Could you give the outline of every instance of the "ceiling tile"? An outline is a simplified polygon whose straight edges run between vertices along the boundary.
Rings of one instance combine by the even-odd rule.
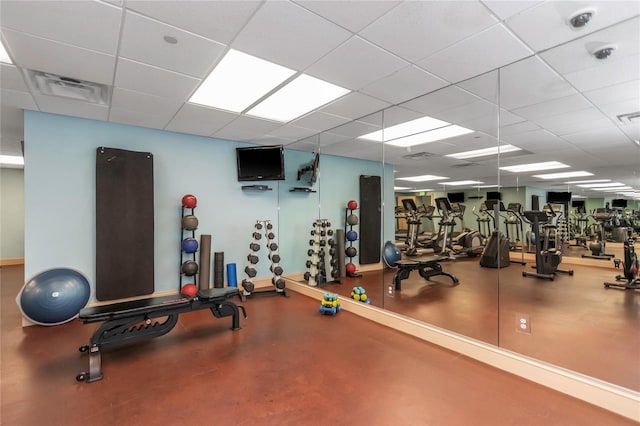
[[[608,104],[626,100],[637,99],[640,97],[640,79],[629,81],[611,86],[584,92],[584,95],[597,106],[607,105]]]
[[[493,117],[495,123],[497,124],[498,107],[496,105],[484,100],[476,100],[457,107],[434,113],[433,117],[455,124],[460,124],[464,122],[468,122],[483,117]]]
[[[515,109],[512,111],[515,113],[530,120],[532,120],[564,113],[579,110],[583,110],[592,106],[581,94],[575,94],[569,96],[550,100],[537,104]]]
[[[357,120],[355,120],[339,127],[331,130],[329,133],[346,137],[354,139],[358,137],[381,129],[381,125],[375,125]],[[321,142],[332,140],[329,138],[322,138]],[[369,146],[373,146],[374,142],[370,142]]]
[[[531,57],[502,68],[500,74],[500,106],[507,109],[513,109],[542,102],[548,100],[567,96],[577,93],[574,89],[556,73],[537,57]]]
[[[525,120],[523,118],[510,112],[505,110],[501,110],[499,124],[496,112],[494,110],[491,114],[467,120],[460,120],[455,123],[462,126],[479,132],[483,132],[493,136],[497,136],[497,130],[499,125],[502,133],[504,127],[512,125],[516,123],[521,123]],[[534,124],[533,124],[534,128],[539,128]]]
[[[289,149],[289,145],[295,142],[293,140],[281,137],[277,137],[272,135],[266,135],[261,137],[250,140],[253,143],[264,146],[269,146],[280,145],[287,146]],[[302,147],[300,146],[297,148],[299,149]]]
[[[119,88],[115,88],[112,95],[111,108],[116,108],[121,110],[136,111],[142,111],[148,115],[157,115],[166,122],[179,110],[182,105],[182,101],[173,99],[168,99],[144,93]]]
[[[623,132],[618,128],[612,124],[595,129],[584,130],[564,135],[563,138],[573,144],[577,147],[594,152],[598,154],[604,151],[610,150],[614,146],[627,145],[631,148],[631,143]],[[640,153],[638,155],[640,159]]]
[[[203,78],[209,73],[213,66],[222,56],[226,48],[224,45],[186,31],[181,30],[131,12],[126,12],[119,55],[123,57],[196,77]],[[177,44],[170,44],[164,40],[165,35],[177,39]]]
[[[631,99],[623,101],[611,103],[599,107],[600,110],[611,118],[614,122],[619,123],[619,119],[617,117],[620,115],[631,114],[633,113],[640,114],[640,97],[635,99]],[[636,125],[640,126],[640,119],[636,117],[635,121]],[[640,96],[640,92],[638,95]]]
[[[17,67],[13,65],[2,63],[0,63],[0,88],[10,90],[28,92],[29,90],[23,79],[22,75]]]
[[[391,105],[390,103],[356,92],[351,92],[332,103],[321,108],[321,111],[348,118],[357,119],[369,114],[383,109]]]
[[[611,120],[604,116],[601,112],[594,108],[588,108],[586,109],[564,113],[532,120],[542,127],[557,135],[564,135],[580,131],[592,129],[596,129],[600,127],[607,127],[611,125]]]
[[[586,69],[567,74],[564,77],[580,91],[587,91],[609,86],[638,79],[640,75],[640,54],[637,54],[619,59],[612,57],[599,66]]]
[[[375,0],[343,1],[296,0],[297,4],[355,33],[361,30],[401,2],[388,0],[384,1]]]
[[[438,89],[448,85],[448,82],[413,65],[410,65],[397,71],[370,84],[360,90],[363,93],[368,94],[393,104],[397,104]]]
[[[0,102],[3,108],[9,107],[23,109],[34,110],[38,111],[38,106],[36,105],[31,93],[27,92],[10,90],[4,89],[0,89]],[[2,127],[3,131],[6,123],[2,122]]]
[[[415,62],[432,54],[496,23],[495,19],[480,2],[465,2],[462,8],[457,2],[437,1],[406,1],[396,7],[372,24],[360,32],[361,36],[397,55],[411,62]]]
[[[239,116],[236,114],[205,107],[198,105],[186,103],[166,126],[164,130],[204,136],[209,136],[229,123]]]
[[[200,35],[227,45],[244,26],[262,2],[246,0],[240,1],[192,1],[176,0],[172,1],[166,0],[161,1],[153,0],[142,1],[136,0],[127,0],[126,5],[128,9],[134,10],[148,16],[177,27]]]
[[[107,121],[108,117],[108,107],[105,105],[101,105],[89,103],[58,97],[43,95],[34,95],[35,99],[40,111],[57,114],[91,119],[103,121]]]
[[[485,5],[490,8],[493,13],[495,14],[502,20],[506,19],[512,16],[536,5],[542,2],[540,1],[530,1],[520,0],[516,1],[510,0],[481,0]]]
[[[640,13],[640,2],[630,1],[547,1],[507,19],[506,23],[523,41],[536,51],[540,51],[588,34],[637,15]],[[594,9],[596,13],[587,25],[577,30],[569,25],[568,20],[573,14],[586,8]]]
[[[264,3],[232,43],[232,47],[239,50],[296,70],[303,70],[353,35],[348,31],[291,2],[285,1],[270,1]]]
[[[403,106],[393,106],[386,109],[380,114],[374,114],[363,118],[359,120],[376,126],[389,127],[423,117],[423,114],[410,109]]]
[[[318,133],[318,131],[314,129],[311,129],[293,125],[291,124],[287,124],[269,132],[269,135],[273,137],[289,139],[293,140],[297,140],[309,137]]]
[[[533,54],[533,52],[514,36],[501,24],[497,24],[475,35],[442,50],[418,62],[417,65],[451,82],[456,82],[464,80],[516,61]]]
[[[460,82],[455,85],[470,92],[482,98],[494,103],[498,103],[498,90],[499,72],[497,69],[496,71],[488,72],[477,77]]]
[[[92,82],[111,85],[115,66],[115,57],[110,55],[53,41],[19,32],[4,29],[3,33],[13,54],[13,58],[17,66],[33,70],[37,70]]]
[[[500,136],[504,137],[532,131],[540,129],[538,125],[530,121],[521,121],[514,124],[504,125],[506,126],[501,126],[500,131]]]
[[[314,152],[317,148],[317,144],[304,140],[300,140],[302,141],[296,141],[289,143],[285,143],[286,148],[289,149],[298,150],[296,151]]]
[[[281,123],[274,122],[245,116],[240,116],[211,136],[218,138],[236,141],[248,141],[259,138],[272,132],[277,128],[281,127]]]
[[[151,114],[147,111],[141,110],[131,110],[115,108],[112,107],[109,112],[109,121],[111,122],[149,128],[160,129],[164,128],[170,118],[170,117],[164,117],[158,114]]]
[[[408,63],[392,55],[364,40],[355,36],[325,56],[306,71],[311,75],[353,90],[357,90],[408,65]]]
[[[456,86],[449,86],[434,92],[402,104],[405,108],[420,112],[427,115],[431,115],[478,101],[478,97]]]
[[[306,115],[292,122],[291,124],[305,128],[314,129],[319,131],[324,131],[348,122],[350,119],[318,111]]]
[[[173,72],[127,59],[121,58],[118,62],[118,66],[116,74],[115,86],[121,88],[150,94],[172,99],[186,100],[201,81],[200,80],[186,75]]]
[[[548,150],[557,148],[559,149],[564,145],[569,144],[557,136],[545,130],[542,129],[529,132],[510,135],[501,135],[504,142],[511,144],[535,153],[544,153]],[[515,160],[509,160],[509,164],[520,164]]]
[[[26,1],[3,1],[0,22],[3,28],[8,28],[64,43],[110,54],[115,54],[117,47],[123,9],[97,1],[42,1],[38,2]]]

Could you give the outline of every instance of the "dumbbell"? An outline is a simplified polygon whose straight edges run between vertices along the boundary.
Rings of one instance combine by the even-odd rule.
[[[310,272],[305,272],[304,275],[304,279],[305,281],[309,281],[311,275]]]
[[[267,222],[266,227],[269,231],[270,230],[274,227],[273,226],[271,223],[272,222]]]
[[[272,279],[272,283],[279,289],[284,289],[286,285],[286,284],[284,280],[285,279],[273,277]]]
[[[242,286],[246,291],[250,293],[254,290],[255,286],[253,282],[251,280],[243,279],[242,284]]]
[[[330,230],[327,230],[327,234],[328,236],[332,236],[334,232],[332,229],[328,229]]]
[[[246,266],[244,272],[251,278],[255,277],[257,274],[257,272],[255,268],[248,266]]]
[[[310,249],[307,251],[307,255],[309,256],[313,256],[315,253],[316,252],[312,249]]]
[[[273,240],[275,238],[275,234],[271,232],[267,234],[267,238],[270,240]]]
[[[247,260],[252,264],[254,264],[258,263],[259,259],[258,256],[250,254],[247,256]]]
[[[260,245],[256,243],[251,243],[249,246],[249,247],[251,250],[256,252],[260,250]]]
[[[278,245],[275,243],[270,243],[268,246],[268,248],[272,251],[274,251],[278,249]]]
[[[262,224],[258,222],[258,223],[255,224],[255,229],[260,230],[262,229]]]
[[[275,268],[272,264],[269,268],[271,272],[272,272],[276,275],[281,275],[283,272],[283,268],[279,266],[275,266]]]
[[[281,258],[280,258],[279,254],[275,253],[277,254],[270,255],[272,254],[269,254],[269,258],[272,262],[277,263],[279,263]]]
[[[253,233],[253,238],[256,240],[260,240],[262,236],[260,233],[256,232]]]

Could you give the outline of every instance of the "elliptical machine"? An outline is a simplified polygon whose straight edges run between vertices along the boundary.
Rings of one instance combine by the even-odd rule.
[[[499,224],[496,215],[499,215],[499,211],[503,211],[504,207],[503,203],[497,200],[487,200],[485,204],[487,214],[493,221],[493,225],[494,229],[488,239],[480,259],[480,267],[501,268],[510,266],[510,243],[508,239],[499,229]],[[495,211],[497,205],[498,211]],[[494,211],[493,215],[490,211]]]
[[[623,245],[624,251],[623,274],[615,277],[617,281],[627,281],[624,283],[616,283],[604,282],[604,288],[617,287],[627,289],[640,289],[640,261],[638,258],[634,248],[634,239],[632,238],[633,228],[627,228],[627,238]]]
[[[565,270],[557,269],[562,260],[562,255],[560,247],[549,248],[549,243],[550,235],[555,226],[550,223],[555,214],[552,206],[548,205],[548,212],[542,211],[525,211],[524,214],[527,220],[531,222],[536,242],[536,258],[535,273],[523,271],[522,273],[523,277],[533,277],[554,280],[556,273],[563,273],[572,276],[575,272],[572,270]],[[544,230],[544,237],[541,239],[540,230],[541,226]]]
[[[432,218],[435,207],[431,206],[426,206],[422,209],[417,208],[413,199],[403,199],[402,201],[408,227],[405,242],[407,246],[406,251],[406,256],[415,256],[419,254],[419,248],[430,248],[429,237],[426,239],[421,241],[420,236],[421,233],[420,228],[422,225],[422,218],[427,217]]]
[[[593,233],[596,237],[596,241],[592,241],[589,245],[589,249],[591,250],[591,254],[583,254],[582,257],[603,260],[611,260],[615,255],[606,253],[606,233],[605,226],[611,219],[611,211],[607,208],[597,208],[592,216],[596,222],[595,224],[597,231]]]

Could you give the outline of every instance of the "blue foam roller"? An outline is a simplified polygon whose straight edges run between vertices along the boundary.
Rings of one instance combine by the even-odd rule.
[[[227,272],[228,287],[237,287],[237,283],[236,264],[234,263],[228,263],[226,266]]]

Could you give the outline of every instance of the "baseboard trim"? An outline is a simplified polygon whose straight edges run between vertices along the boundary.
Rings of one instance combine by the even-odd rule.
[[[0,259],[0,267],[4,266],[23,265],[24,265],[24,259],[25,258],[22,257],[18,258],[10,258]]]
[[[341,298],[341,309],[351,312],[362,317],[456,352],[484,363],[563,393],[636,421],[640,421],[640,393],[569,370],[491,345],[375,307],[349,299]],[[321,300],[325,290],[311,287],[288,279],[286,288],[314,299]]]

